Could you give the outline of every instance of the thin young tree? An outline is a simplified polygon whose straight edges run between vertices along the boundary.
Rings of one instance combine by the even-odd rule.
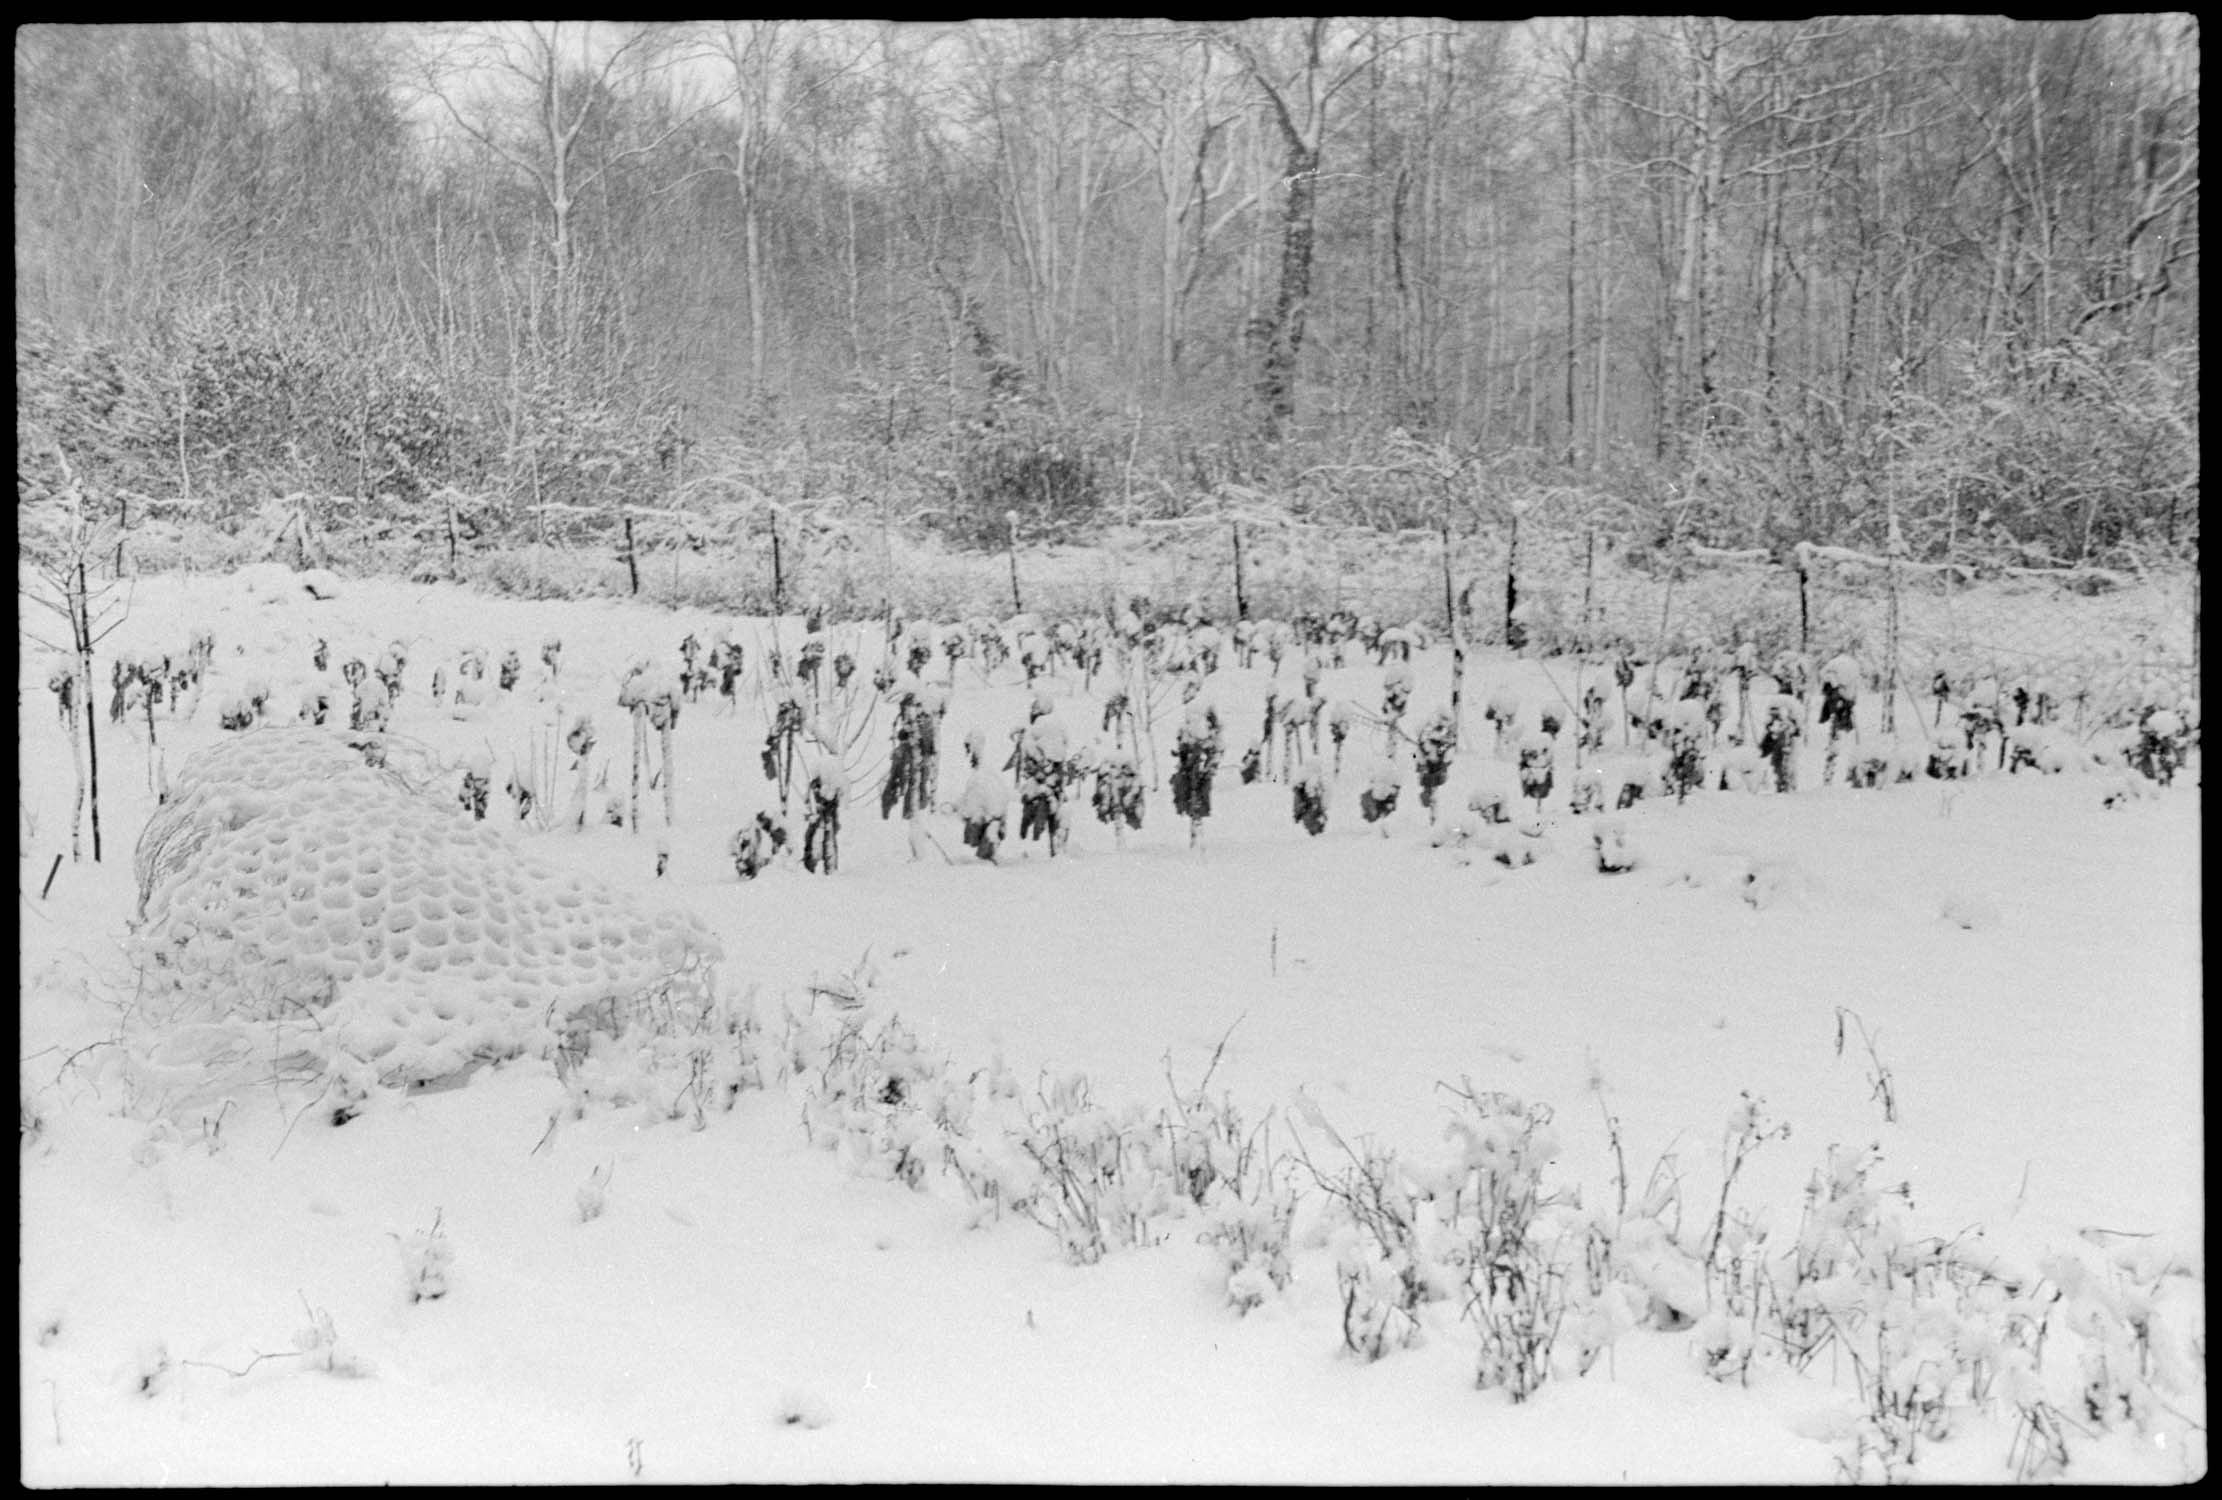
[[[23,546],[33,559],[30,578],[18,584],[22,598],[67,623],[68,644],[25,627],[30,638],[70,658],[75,681],[73,694],[65,700],[64,720],[70,732],[77,771],[77,790],[71,821],[72,862],[81,861],[80,819],[89,805],[93,860],[102,861],[97,715],[91,711],[94,687],[93,649],[127,618],[132,597],[128,582],[98,576],[98,564],[112,555],[120,530],[105,506],[88,507],[76,474],[60,445],[49,441],[60,482],[19,509]]]

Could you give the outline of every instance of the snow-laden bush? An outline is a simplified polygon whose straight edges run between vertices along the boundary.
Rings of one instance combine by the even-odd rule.
[[[914,1033],[895,1016],[878,1017],[861,1010],[824,1019],[802,1054],[812,1059],[803,1076],[803,1127],[814,1145],[841,1151],[852,1171],[862,1176],[899,1181],[914,1189],[922,1187],[928,1168],[942,1164],[952,1143],[967,1135],[974,1102],[972,1081],[949,1076],[946,1059],[926,1054]]]
[[[441,774],[427,752],[404,741],[288,728],[253,731],[199,754],[178,771],[171,798],[149,821],[136,851],[141,918],[128,949],[146,979],[138,1002],[139,1057],[149,1080],[188,1091],[277,1057],[326,1077],[346,1059],[369,1065],[380,1081],[436,1079],[480,1060],[550,1050],[565,1026],[592,1012],[615,1030],[684,1016],[693,1029],[711,1009],[718,944],[695,917],[641,910],[624,894],[521,853],[494,828],[469,821],[434,792]]]
[[[1541,1175],[1560,1150],[1549,1107],[1466,1087],[1455,1091],[1464,1106],[1445,1129],[1457,1155],[1433,1188],[1439,1205],[1447,1202],[1445,1218],[1462,1240],[1457,1257],[1467,1292],[1462,1314],[1481,1332],[1476,1381],[1482,1389],[1505,1389],[1515,1403],[1525,1401],[1551,1376],[1551,1354],[1566,1310],[1563,1269],[1554,1238],[1539,1231],[1538,1216],[1545,1202]]]
[[[1038,1170],[1041,1186],[1026,1205],[1033,1218],[1056,1236],[1066,1259],[1074,1265],[1093,1264],[1112,1248],[1149,1246],[1162,1239],[1161,1223],[1174,1212],[1176,1191],[1167,1137],[1137,1103],[1115,1109],[1095,1103],[1088,1078],[1076,1073],[1041,1091],[1029,1114],[1020,1146]]]
[[[1211,1097],[1208,1069],[1203,1083],[1185,1095],[1175,1088],[1176,1108],[1163,1117],[1173,1179],[1180,1193],[1203,1214],[1206,1223],[1197,1238],[1219,1250],[1225,1268],[1228,1301],[1238,1312],[1248,1313],[1288,1286],[1293,1276],[1289,1240],[1297,1199],[1285,1159],[1272,1153],[1269,1114],[1252,1124],[1230,1096]]]

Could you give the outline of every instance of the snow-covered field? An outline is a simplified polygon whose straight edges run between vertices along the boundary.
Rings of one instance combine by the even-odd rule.
[[[509,816],[499,788],[512,758],[579,709],[626,784],[619,676],[637,654],[675,665],[680,636],[724,625],[759,669],[771,627],[602,602],[496,601],[448,588],[353,580],[324,602],[265,577],[140,580],[127,622],[105,643],[99,713],[105,862],[52,858],[68,848],[69,750],[46,686],[50,660],[27,648],[19,665],[22,1153],[21,1476],[30,1485],[648,1481],[1816,1482],[1881,1470],[1862,1456],[1860,1351],[1888,1321],[1951,1300],[1842,1311],[1842,1333],[1800,1370],[1763,1339],[1741,1374],[1714,1379],[1701,1351],[1709,1325],[1663,1314],[1678,1268],[1706,1296],[1701,1248],[1721,1200],[1727,1138],[1748,1094],[1785,1125],[1736,1171],[1726,1214],[1755,1260],[1794,1243],[1831,1149],[1879,1148],[1877,1235],[1893,1244],[1937,1238],[1994,1276],[1957,1302],[1959,1322],[1909,1336],[1938,1386],[1912,1473],[1923,1479],[2175,1482],[2206,1470],[2199,792],[2196,777],[2105,807],[2120,770],[1924,781],[1872,791],[1820,786],[1819,746],[1792,796],[1705,792],[1620,813],[1641,863],[1605,875],[1562,773],[1525,867],[1491,857],[1503,830],[1433,835],[1405,764],[1403,799],[1384,823],[1362,824],[1355,805],[1378,734],[1355,730],[1323,837],[1291,823],[1285,785],[1242,785],[1240,750],[1256,735],[1269,674],[1226,666],[1205,687],[1227,725],[1228,752],[1198,848],[1161,789],[1117,848],[1077,797],[1071,848],[1011,842],[983,864],[944,813],[916,857],[902,822],[877,815],[883,711],[863,745],[839,866],[829,879],[788,860],[743,883],[725,852],[730,835],[769,802],[756,698],[685,706],[676,734],[678,822],[657,875],[662,798],[646,796],[648,829],[536,832]],[[376,1097],[336,1127],[310,1092],[243,1086],[161,1118],[127,1068],[103,1064],[128,1032],[135,980],[121,953],[136,900],[131,847],[155,806],[144,727],[106,722],[106,653],[180,650],[204,623],[218,645],[205,697],[189,721],[158,711],[162,766],[222,739],[217,703],[256,677],[290,721],[319,637],[331,643],[332,677],[395,638],[410,645],[394,724],[457,762],[491,752],[495,819],[542,858],[701,917],[725,951],[718,992],[780,1037],[895,1014],[951,1078],[1011,1077],[1044,1108],[1060,1081],[1083,1072],[1098,1103],[1167,1107],[1207,1077],[1276,1153],[1300,1151],[1292,1274],[1246,1315],[1229,1305],[1227,1262],[1170,1208],[1094,1265],[1017,1212],[978,1222],[956,1175],[932,1164],[913,1186],[886,1180],[886,1162],[818,1147],[805,1129],[813,1074],[776,1068],[703,1126],[653,1104],[566,1110],[567,1086],[546,1057],[472,1073],[462,1086]],[[1565,1348],[1522,1403],[1476,1386],[1477,1327],[1454,1292],[1419,1307],[1421,1338],[1368,1363],[1346,1351],[1338,1261],[1353,1254],[1321,1179],[1369,1142],[1432,1165],[1449,1151],[1450,1088],[1550,1105],[1557,1149],[1541,1179],[1561,1214],[1624,1222],[1659,1188],[1663,1236],[1649,1251],[1652,1315],[1619,1325],[1585,1374]],[[1450,817],[1477,786],[1515,793],[1511,752],[1497,752],[1479,706],[1509,685],[1529,714],[1578,692],[1573,665],[1479,656],[1468,665],[1465,747],[1448,784]],[[942,741],[941,799],[964,779],[959,745],[984,730],[998,763],[1032,692],[1014,664],[958,666]],[[471,643],[526,661],[525,682],[467,720],[433,707],[431,672]],[[2043,1309],[2033,1386],[1966,1380],[2020,1362],[1973,1348],[2003,1303]],[[1101,702],[1072,675],[1044,687],[1079,744],[1100,739]],[[1378,707],[1382,670],[1369,662],[1327,671],[1322,691]],[[1416,659],[1412,721],[1448,698],[1448,652]],[[2031,1465],[2024,1410],[2055,1412],[2067,1463]],[[412,1301],[437,1222],[445,1295]],[[540,642],[564,640],[560,686],[536,685]],[[877,662],[877,627],[831,631]]]

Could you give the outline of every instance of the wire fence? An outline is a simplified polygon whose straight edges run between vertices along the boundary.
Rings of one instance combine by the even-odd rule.
[[[464,560],[464,572],[501,591],[553,597],[632,593],[654,603],[748,614],[812,611],[834,620],[898,615],[909,620],[1087,615],[1136,598],[1226,621],[1345,613],[1440,634],[1454,616],[1467,643],[1539,654],[1626,654],[1643,660],[1749,645],[1765,669],[1794,654],[1814,665],[1849,654],[1888,703],[1924,704],[1935,692],[1989,678],[2003,689],[2049,687],[2056,701],[2172,703],[2197,693],[2199,576],[2191,567],[2132,574],[2098,568],[2003,568],[1978,557],[1936,563],[1813,545],[1784,556],[1651,543],[1597,527],[1533,524],[1464,533],[1309,524],[1240,512],[1116,528],[1084,546],[1017,548],[1014,554],[949,550],[899,526],[798,515],[745,536],[669,528],[645,511],[636,554],[607,540],[511,546]],[[414,559],[445,569],[452,546],[436,537]]]

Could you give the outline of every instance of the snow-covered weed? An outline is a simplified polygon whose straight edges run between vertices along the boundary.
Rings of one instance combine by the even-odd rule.
[[[1515,1403],[1525,1401],[1550,1377],[1552,1352],[1566,1314],[1565,1269],[1559,1258],[1558,1236],[1538,1220],[1547,1203],[1542,1187],[1542,1171],[1560,1152],[1549,1106],[1500,1093],[1476,1091],[1469,1082],[1453,1092],[1464,1107],[1445,1130],[1458,1154],[1435,1188],[1436,1206],[1462,1242],[1456,1258],[1463,1270],[1467,1296],[1461,1312],[1481,1332],[1476,1383],[1483,1389],[1504,1389]]]
[[[1354,1146],[1334,1130],[1316,1104],[1299,1092],[1298,1111],[1342,1153],[1343,1161],[1331,1174],[1321,1169],[1298,1139],[1298,1152],[1313,1180],[1328,1200],[1327,1235],[1335,1259],[1344,1349],[1369,1363],[1418,1342],[1422,1336],[1421,1311],[1426,1304],[1451,1298],[1459,1282],[1455,1233],[1439,1221],[1428,1185],[1391,1150],[1367,1139]]]
[[[412,1303],[436,1300],[445,1296],[450,1289],[449,1277],[454,1257],[454,1247],[442,1228],[442,1214],[437,1209],[431,1227],[413,1233],[405,1239],[395,1236],[401,1248],[407,1292]]]
[[[900,1017],[846,1011],[814,1018],[817,1038],[799,1044],[790,1040],[790,1055],[815,1059],[810,1071],[803,1074],[801,1115],[805,1133],[814,1145],[842,1151],[852,1170],[864,1176],[895,1180],[921,1189],[928,1168],[946,1162],[951,1141],[967,1135],[973,1103],[973,1081],[950,1076],[945,1058],[928,1055]]]
[[[1092,1265],[1112,1248],[1148,1246],[1163,1238],[1157,1225],[1173,1213],[1176,1200],[1175,1177],[1167,1138],[1138,1103],[1115,1109],[1095,1104],[1087,1076],[1076,1073],[1038,1092],[1019,1145],[1040,1173],[1041,1186],[1028,1203],[1031,1217],[1056,1236],[1068,1262]]]
[[[309,1322],[293,1336],[294,1351],[302,1356],[306,1368],[344,1377],[362,1377],[371,1373],[368,1363],[339,1341],[329,1310],[310,1307],[304,1299],[303,1306]]]
[[[607,1204],[607,1192],[615,1164],[606,1164],[595,1167],[587,1182],[581,1185],[575,1196],[578,1219],[581,1224],[589,1223],[598,1218],[605,1212]]]
[[[1174,1087],[1175,1110],[1163,1118],[1174,1180],[1185,1197],[1205,1216],[1198,1240],[1219,1249],[1227,1271],[1226,1289],[1230,1304],[1244,1314],[1262,1305],[1271,1295],[1285,1289],[1293,1276],[1288,1244],[1298,1193],[1290,1179],[1288,1161],[1271,1150],[1270,1113],[1252,1125],[1229,1095],[1213,1099],[1207,1089],[1223,1045],[1196,1089],[1185,1094]]]

